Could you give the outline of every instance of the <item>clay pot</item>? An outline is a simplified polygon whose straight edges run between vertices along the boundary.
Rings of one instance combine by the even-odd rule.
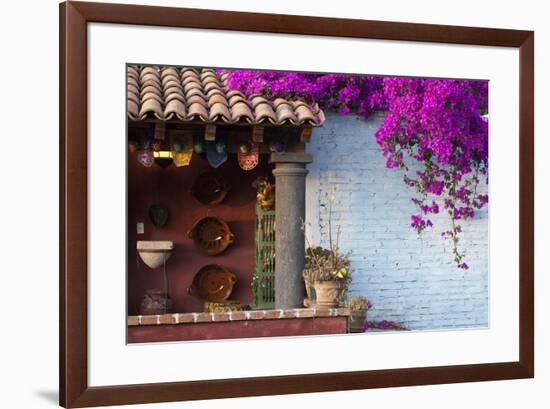
[[[158,268],[163,265],[170,256],[173,249],[173,241],[137,241],[137,247],[138,253],[143,262],[152,269]]]
[[[140,307],[140,315],[158,315],[173,312],[173,301],[169,298],[166,297],[165,293],[160,290],[154,289],[150,290],[147,290],[141,302]]]
[[[229,245],[233,243],[234,237],[228,225],[222,220],[216,217],[208,216],[197,221],[191,230],[187,233],[189,238],[193,240],[195,247],[205,254],[211,256],[219,254],[226,250]]]
[[[214,206],[219,205],[225,198],[229,190],[229,185],[220,173],[212,172],[205,172],[197,177],[197,178],[194,182],[191,190],[194,196],[203,204]]]
[[[314,286],[316,295],[316,303],[317,307],[324,308],[336,308],[338,305],[338,300],[342,290],[342,285],[341,281],[316,281]]]
[[[306,291],[306,297],[304,300],[304,306],[307,308],[314,307],[316,304],[316,297],[315,288],[313,284],[306,282],[304,282],[305,287]]]
[[[228,299],[231,294],[234,285],[236,281],[235,275],[230,272],[225,268],[219,265],[214,264],[210,264],[201,268],[194,277],[191,287],[188,288],[188,293],[205,301],[212,302],[223,302]]]
[[[355,333],[360,333],[364,332],[365,327],[367,320],[367,310],[352,310],[349,317],[350,323],[350,332]]]

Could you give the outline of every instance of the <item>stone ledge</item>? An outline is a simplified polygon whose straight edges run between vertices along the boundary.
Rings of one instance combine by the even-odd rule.
[[[174,313],[158,315],[140,315],[128,317],[128,326],[175,325],[214,322],[276,320],[308,318],[346,317],[350,315],[350,308],[297,308],[295,309],[282,309],[260,310],[220,312],[182,313]]]

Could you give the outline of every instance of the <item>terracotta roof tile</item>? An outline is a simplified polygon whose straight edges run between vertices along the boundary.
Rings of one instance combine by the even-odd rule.
[[[127,108],[128,112],[128,116],[132,118],[133,117],[138,117],[139,115],[139,111],[138,104],[132,100],[128,99],[128,103]]]
[[[255,97],[251,97],[251,101],[253,108],[256,108],[259,104],[264,103],[269,103],[269,101],[265,98],[261,96],[253,96]]]
[[[163,116],[163,111],[160,102],[153,98],[152,98],[145,100],[141,105],[139,112],[139,116],[143,118],[144,117],[151,113],[155,115],[157,118],[161,119]]]
[[[298,121],[304,122],[305,121],[315,121],[315,116],[311,110],[310,109],[310,108],[304,105],[299,105],[299,106],[295,108],[296,116],[297,114]]]
[[[127,115],[132,120],[143,120],[149,118],[155,118],[161,120],[176,120],[185,121],[200,120],[207,123],[232,123],[242,122],[254,125],[293,125],[322,126],[326,117],[317,105],[310,105],[303,101],[278,98],[272,101],[262,96],[254,95],[247,97],[238,91],[228,89],[226,85],[227,73],[218,74],[212,69],[181,68],[168,66],[127,66],[127,96],[128,102]]]
[[[262,120],[267,119],[272,123],[276,123],[277,121],[277,116],[274,111],[270,104],[268,102],[264,102],[258,104],[254,106],[254,108],[256,115],[256,120]]]
[[[210,111],[209,120],[216,120],[219,118],[221,118],[226,121],[230,121],[231,119],[231,115],[228,108],[224,103],[218,102],[219,103],[215,103],[211,106],[210,107]]]
[[[208,117],[208,115],[207,111],[205,107],[202,103],[196,102],[189,105],[188,109],[188,113],[187,117],[190,119],[194,119],[198,116],[201,120],[207,121]]]
[[[186,114],[185,106],[183,102],[177,99],[172,100],[166,104],[165,111],[165,119],[167,120],[172,119],[175,114],[180,120],[184,120],[185,118],[185,112]]]
[[[208,104],[211,108],[214,104],[220,103],[226,105],[224,106],[229,106],[229,104],[225,96],[221,93],[214,93],[209,96],[208,103]]]
[[[292,105],[287,102],[283,102],[279,101],[279,103],[276,107],[276,112],[278,121],[289,121],[294,124],[298,124],[298,120],[294,112]]]
[[[231,105],[232,119],[236,122],[244,118],[247,122],[253,123],[254,117],[251,110],[245,101],[239,101]]]

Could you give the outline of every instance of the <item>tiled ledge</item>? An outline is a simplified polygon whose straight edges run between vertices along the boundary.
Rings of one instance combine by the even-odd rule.
[[[292,319],[303,318],[317,318],[336,317],[340,316],[345,317],[349,316],[350,312],[349,308],[298,308],[296,309],[283,309],[261,310],[241,311],[219,312],[207,313],[209,312],[195,313],[174,313],[158,315],[141,315],[128,317],[128,326],[166,325],[214,322],[245,321]]]

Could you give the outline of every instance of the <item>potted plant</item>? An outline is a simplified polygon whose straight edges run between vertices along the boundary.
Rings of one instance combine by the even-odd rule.
[[[308,298],[304,304],[316,305],[320,307],[333,308],[338,306],[345,299],[351,279],[352,270],[350,267],[351,262],[349,257],[350,253],[342,253],[339,248],[340,234],[340,225],[336,226],[336,234],[334,238],[332,223],[332,206],[336,197],[336,189],[334,186],[328,196],[328,248],[317,246],[311,246],[306,233],[306,237],[307,249],[305,254],[303,275]],[[305,230],[307,223],[303,223],[301,227]]]
[[[316,301],[316,295],[314,286],[319,276],[319,268],[317,268],[318,263],[316,258],[320,257],[324,253],[328,252],[328,251],[319,246],[315,247],[310,246],[306,249],[305,256],[303,275],[307,298],[304,302],[305,307],[309,307],[315,305]]]
[[[262,177],[258,177],[253,183],[253,187],[255,187],[257,191],[257,200],[263,210],[273,210],[275,203],[275,185],[269,182],[268,178]]]
[[[362,296],[355,296],[350,298],[348,302],[348,306],[350,309],[350,332],[357,333],[364,332],[367,322],[367,311],[372,308],[372,304],[370,302],[366,297]]]
[[[310,247],[306,250],[305,265],[303,275],[306,286],[306,290],[310,303],[322,308],[333,308],[338,306],[345,296],[351,278],[350,261],[348,257],[338,252],[334,249],[318,247]]]

